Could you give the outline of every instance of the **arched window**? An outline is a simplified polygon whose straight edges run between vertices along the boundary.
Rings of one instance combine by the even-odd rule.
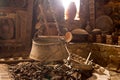
[[[80,4],[80,0],[62,0],[63,5],[65,10],[65,18],[67,21],[68,15],[68,8],[69,10],[72,6],[72,8],[75,7],[76,7],[76,14],[74,20],[79,20],[80,19],[79,16]],[[73,5],[74,4],[76,5]]]

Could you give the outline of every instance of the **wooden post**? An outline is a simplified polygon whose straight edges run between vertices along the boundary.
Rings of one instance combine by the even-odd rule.
[[[89,7],[90,19],[90,24],[94,30],[95,26],[95,1],[93,0],[89,0]]]

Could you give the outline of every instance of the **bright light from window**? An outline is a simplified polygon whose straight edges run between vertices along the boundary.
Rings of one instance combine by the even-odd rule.
[[[62,0],[63,5],[65,9],[67,9],[71,1],[72,3],[72,0]]]
[[[75,2],[77,10],[75,20],[79,20],[79,12],[80,4],[80,0],[62,0],[63,5],[65,9],[65,14],[67,13],[66,12],[70,3],[73,2]],[[65,15],[65,19],[66,19],[66,15]]]

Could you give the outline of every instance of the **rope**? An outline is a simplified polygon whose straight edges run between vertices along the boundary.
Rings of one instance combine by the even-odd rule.
[[[58,32],[58,36],[60,36],[60,32],[61,33],[59,29],[59,27],[56,16],[50,3],[50,0],[48,0],[48,5],[52,14],[53,17],[55,21],[57,30]]]

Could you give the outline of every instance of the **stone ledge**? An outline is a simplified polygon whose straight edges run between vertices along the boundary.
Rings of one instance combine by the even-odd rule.
[[[93,44],[87,43],[73,43],[75,44],[70,44],[69,47],[70,52],[73,53],[74,53],[81,56],[85,58],[87,58],[88,55],[91,50],[92,52],[92,56],[91,54],[90,61],[92,59],[94,62],[102,66],[106,66],[111,63],[116,63],[114,64],[119,63],[118,56],[120,56],[120,45],[113,45],[98,43],[91,43]],[[117,62],[110,58],[111,55],[117,58],[117,60],[116,58]]]

